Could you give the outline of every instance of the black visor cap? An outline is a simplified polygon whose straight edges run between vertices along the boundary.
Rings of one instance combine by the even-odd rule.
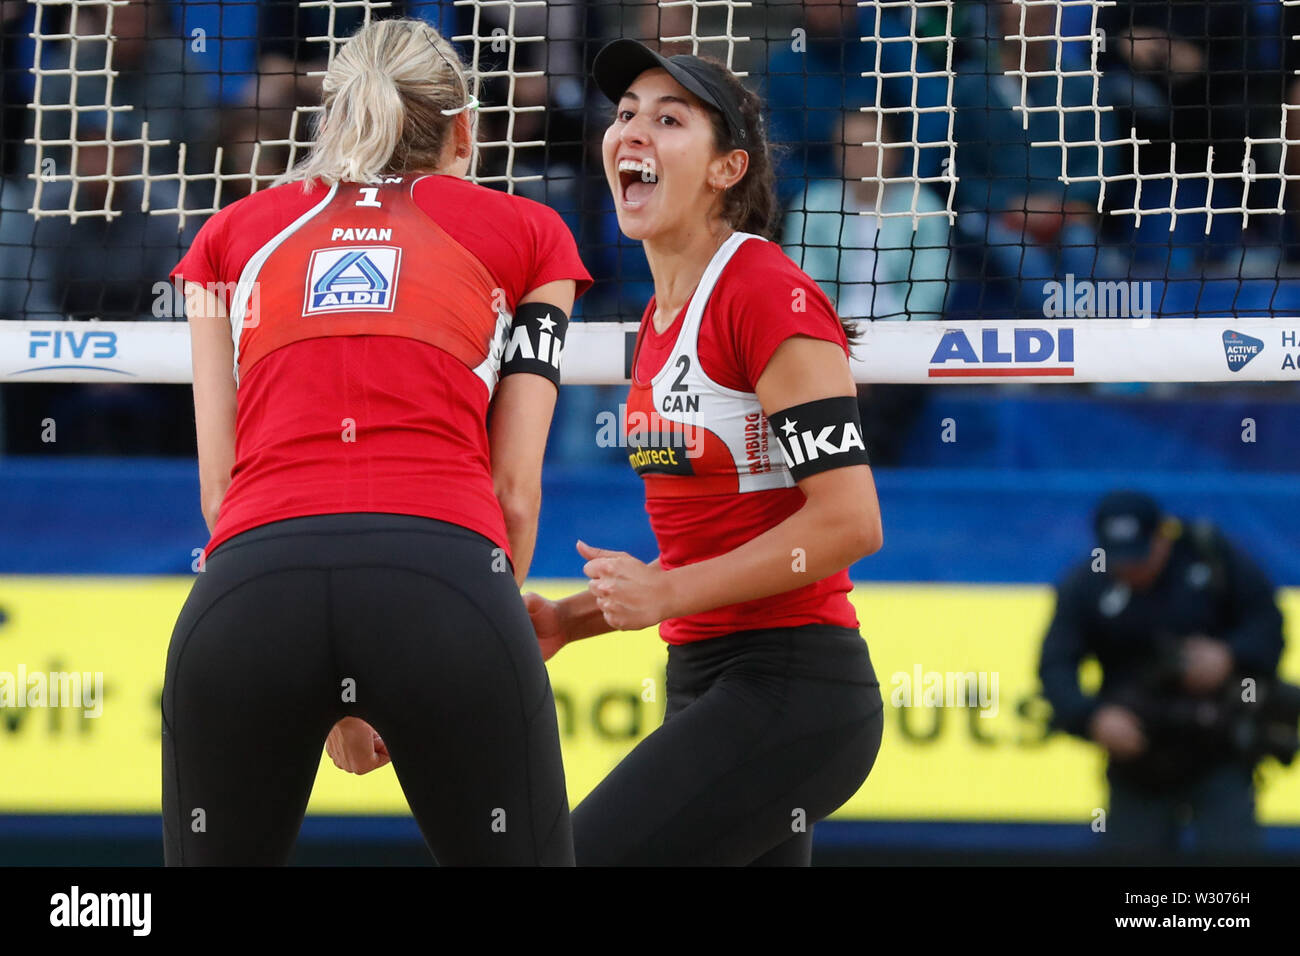
[[[696,56],[681,54],[666,58],[636,40],[623,38],[612,41],[601,49],[593,62],[592,75],[597,86],[606,97],[616,104],[637,77],[646,70],[662,68],[675,80],[703,102],[718,110],[723,116],[736,148],[748,148],[747,134],[738,103],[730,91],[714,79],[711,67]]]

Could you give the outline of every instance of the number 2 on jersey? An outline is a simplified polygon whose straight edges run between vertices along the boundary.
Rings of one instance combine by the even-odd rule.
[[[669,389],[673,392],[688,391],[688,386],[684,384],[684,380],[690,369],[690,358],[686,355],[680,355],[675,364],[679,367],[680,371],[676,379]]]

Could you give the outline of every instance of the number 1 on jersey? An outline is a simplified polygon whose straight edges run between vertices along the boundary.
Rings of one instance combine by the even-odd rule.
[[[363,187],[358,190],[366,198],[357,200],[355,205],[369,207],[381,207],[381,202],[377,200],[378,189],[375,187]]]

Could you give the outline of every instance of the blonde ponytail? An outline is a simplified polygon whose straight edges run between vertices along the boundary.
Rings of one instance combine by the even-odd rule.
[[[339,51],[322,81],[324,111],[318,115],[313,144],[308,156],[275,181],[275,185],[301,180],[306,191],[315,180],[330,185],[340,181],[376,183],[382,175],[434,170],[437,166],[453,121],[444,111],[457,111],[465,106],[470,93],[464,66],[453,46],[425,22],[409,19],[373,21],[359,30]]]

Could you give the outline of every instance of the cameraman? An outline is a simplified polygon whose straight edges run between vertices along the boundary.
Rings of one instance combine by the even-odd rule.
[[[1039,676],[1053,711],[1053,726],[1102,745],[1109,754],[1110,807],[1105,826],[1117,849],[1177,851],[1180,824],[1191,816],[1201,852],[1248,851],[1258,846],[1252,771],[1266,749],[1257,743],[1253,694],[1242,688],[1271,689],[1283,647],[1282,618],[1270,583],[1258,566],[1209,525],[1190,526],[1162,512],[1152,497],[1122,490],[1105,496],[1093,517],[1099,549],[1058,586],[1056,610],[1042,649]],[[1088,655],[1097,658],[1104,675],[1096,697],[1085,695],[1079,684],[1079,663]]]

